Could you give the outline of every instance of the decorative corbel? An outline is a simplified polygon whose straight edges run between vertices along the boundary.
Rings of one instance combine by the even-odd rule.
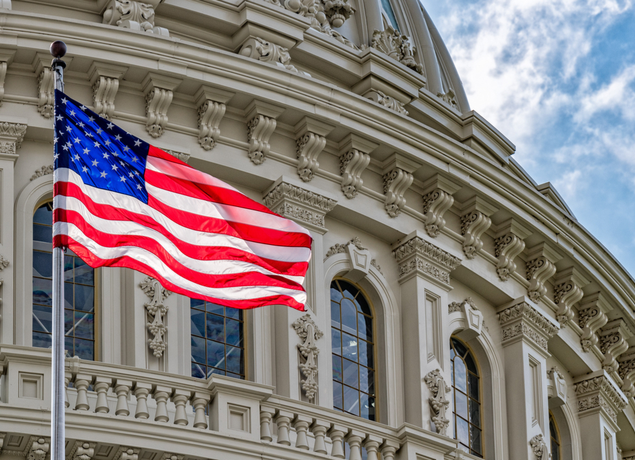
[[[350,199],[354,198],[362,187],[363,183],[361,176],[363,172],[370,162],[370,154],[378,145],[354,134],[350,134],[339,144],[340,156],[340,173],[342,177],[341,189],[345,196]]]
[[[165,336],[167,332],[167,316],[168,306],[164,303],[166,298],[172,293],[161,286],[161,285],[155,278],[147,277],[139,286],[150,299],[150,301],[143,304],[149,314],[149,320],[147,324],[148,329],[154,337],[149,343],[149,347],[152,349],[154,356],[161,358],[166,347]]]
[[[446,412],[449,405],[449,401],[446,397],[446,393],[450,392],[451,388],[447,386],[443,378],[439,369],[435,369],[427,374],[424,378],[424,381],[429,389],[431,394],[428,399],[432,412],[431,422],[433,422],[435,431],[443,436],[447,436],[447,429],[449,425],[449,421],[446,417]]]
[[[54,75],[50,68],[51,56],[49,53],[37,53],[32,63],[32,67],[37,77],[37,99],[38,111],[43,117],[48,118],[53,117],[54,109]],[[69,56],[64,57],[67,68],[72,64],[73,57]]]
[[[498,210],[478,196],[475,196],[463,205],[461,217],[461,233],[464,237],[463,246],[463,251],[468,259],[473,259],[482,248],[483,244],[481,237],[489,228],[491,224],[490,216]]]
[[[220,136],[220,131],[219,127],[222,119],[226,111],[226,105],[235,93],[213,88],[204,85],[195,93],[195,98],[198,115],[198,126],[199,130],[198,141],[201,146],[204,150],[212,150],[215,146],[217,141]]]
[[[113,116],[115,108],[115,100],[119,86],[119,81],[127,71],[127,67],[97,62],[93,62],[88,72],[91,85],[93,89],[94,111],[104,118],[109,119]]]
[[[501,281],[507,281],[511,275],[515,272],[516,268],[515,258],[525,249],[524,239],[533,233],[513,219],[509,219],[498,226],[498,230],[495,236],[495,255],[498,259],[497,266],[497,273]]]
[[[310,74],[299,70],[291,64],[291,59],[288,49],[259,37],[249,37],[242,46],[239,52],[240,55],[263,62],[270,63],[287,70],[305,75],[310,77]]]
[[[354,14],[355,10],[346,0],[324,0],[324,12],[330,24],[334,28],[338,28],[342,26],[346,20],[347,20]]]
[[[254,164],[259,165],[265,161],[270,149],[269,140],[276,127],[276,119],[284,112],[284,108],[256,100],[250,103],[246,110],[247,118],[248,141],[249,145],[248,150],[248,156]]]
[[[149,73],[142,84],[143,90],[146,100],[146,113],[147,119],[146,124],[146,128],[148,132],[152,137],[157,138],[161,136],[168,122],[168,110],[171,104],[173,97],[173,93],[180,84],[181,80],[153,73]]]
[[[621,389],[627,397],[635,397],[635,347],[630,347],[628,351],[620,356],[618,360],[619,367],[618,370],[618,374],[622,380],[622,384]]]
[[[93,460],[95,453],[96,443],[92,442],[80,441],[75,441],[70,454],[69,457],[72,460]]]
[[[549,454],[547,444],[546,444],[542,434],[538,434],[531,439],[529,443],[535,456],[536,460],[549,460],[551,456]]]
[[[326,145],[326,137],[334,128],[334,126],[309,117],[305,117],[295,126],[296,146],[296,151],[298,160],[297,169],[298,174],[304,182],[308,182],[312,180],[314,173],[318,171],[319,166],[318,157],[321,153]]]
[[[318,391],[318,382],[317,378],[318,370],[317,357],[319,353],[319,349],[315,342],[324,336],[308,313],[292,322],[292,326],[300,338],[303,342],[297,346],[305,361],[299,364],[301,372],[305,379],[301,381],[302,389],[311,403],[315,403],[315,397]]]
[[[424,190],[423,195],[423,212],[425,216],[425,228],[428,235],[434,238],[438,236],[445,226],[446,222],[443,216],[448,209],[453,205],[454,199],[452,195],[458,191],[462,186],[450,180],[439,174],[435,174],[432,178],[428,179],[423,185]]]
[[[536,304],[547,292],[547,288],[544,283],[556,273],[556,268],[555,263],[563,258],[546,243],[544,242],[528,250],[526,279],[530,282],[528,289],[528,297]]]
[[[114,460],[139,460],[139,456],[140,448],[134,448],[130,447],[120,446],[113,459]]]
[[[557,274],[554,280],[554,302],[558,307],[556,314],[556,318],[563,327],[574,318],[573,305],[582,299],[584,295],[582,288],[590,283],[579,271],[571,267]]]
[[[103,13],[103,23],[133,30],[169,37],[169,31],[165,28],[155,26],[155,8],[164,0],[110,0]]]
[[[50,437],[45,437],[31,436],[27,444],[26,449],[24,454],[27,460],[45,460],[50,449]]]
[[[405,207],[406,201],[404,194],[413,182],[413,174],[422,164],[411,160],[397,153],[395,153],[385,161],[383,165],[383,178],[384,184],[383,189],[385,197],[385,209],[390,217],[396,217],[401,211]]]
[[[578,323],[583,332],[580,337],[582,350],[587,353],[593,346],[597,345],[599,339],[596,332],[608,322],[606,313],[612,309],[599,291],[581,300],[578,315]]]
[[[551,408],[562,406],[566,403],[567,395],[567,386],[563,374],[555,367],[553,367],[547,371],[548,381],[547,388],[548,390],[549,406]]]
[[[9,66],[12,62],[15,54],[15,50],[5,49],[7,50],[0,50],[0,107],[4,98],[5,92],[5,84],[6,74]]]
[[[618,371],[619,366],[618,357],[628,350],[629,346],[627,341],[633,334],[622,319],[617,319],[607,323],[604,327],[600,329],[599,336],[599,344],[600,350],[604,356],[602,364],[604,370],[610,373]]]

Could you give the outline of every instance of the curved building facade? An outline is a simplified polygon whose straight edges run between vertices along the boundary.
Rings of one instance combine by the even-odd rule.
[[[0,0],[0,458],[46,460],[50,449],[51,216],[53,145],[53,83],[48,46],[56,38],[67,42],[66,93],[133,134],[225,181],[310,230],[315,242],[306,284],[307,312],[278,307],[239,311],[169,293],[145,275],[126,269],[91,269],[70,252],[65,258],[65,304],[67,363],[66,456],[71,460],[341,459],[396,460],[486,459],[493,460],[618,460],[635,459],[635,281],[602,245],[583,228],[550,183],[536,184],[512,158],[515,146],[471,107],[449,54],[423,6],[411,0]]]

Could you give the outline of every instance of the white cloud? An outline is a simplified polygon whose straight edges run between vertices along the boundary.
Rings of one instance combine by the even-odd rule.
[[[562,196],[566,201],[574,200],[576,196],[581,184],[581,180],[583,176],[581,170],[575,170],[568,172],[562,177],[554,182],[553,184],[556,189]]]

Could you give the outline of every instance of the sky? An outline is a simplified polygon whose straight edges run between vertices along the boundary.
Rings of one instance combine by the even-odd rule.
[[[466,91],[472,109],[480,113],[517,146],[513,158],[539,183],[550,182],[565,200],[579,222],[597,238],[635,278],[635,0],[421,0],[432,18],[452,56]]]

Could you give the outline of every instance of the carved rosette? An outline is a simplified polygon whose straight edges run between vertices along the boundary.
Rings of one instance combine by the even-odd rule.
[[[72,460],[93,460],[95,453],[96,443],[92,442],[82,441],[75,441],[71,450],[71,452],[68,458]]]
[[[609,321],[605,313],[608,309],[606,302],[599,292],[582,300],[578,316],[578,323],[583,332],[580,337],[582,350],[587,353],[593,346],[597,345],[599,339],[596,332]]]
[[[498,315],[499,322],[502,328],[502,343],[504,347],[519,340],[526,340],[535,345],[538,350],[548,354],[548,340],[558,332],[559,328],[548,319],[526,302],[522,302],[502,310]]]
[[[620,356],[618,374],[622,380],[622,384],[621,389],[627,397],[635,397],[635,348]]]
[[[363,185],[363,181],[361,175],[370,162],[370,155],[356,149],[352,149],[340,156],[340,173],[342,177],[341,189],[345,196],[350,199],[354,198]]]
[[[549,460],[550,456],[548,450],[547,444],[546,444],[542,434],[538,434],[532,438],[529,442],[531,448],[535,456],[536,460]]]
[[[266,194],[264,198],[264,204],[274,212],[297,222],[321,233],[325,233],[326,231],[324,219],[326,214],[334,208],[337,202],[329,198],[304,189],[295,185],[285,182],[279,181]]]
[[[418,73],[423,74],[423,66],[415,61],[414,56],[416,49],[413,45],[409,37],[400,33],[389,26],[385,30],[381,31],[375,30],[372,38],[371,47],[386,54],[393,59],[412,69]]]
[[[145,0],[141,1],[133,0],[111,0],[103,14],[103,23],[129,29],[165,36],[169,36],[168,30],[164,28],[155,26],[155,9],[162,0]]]
[[[161,286],[161,285],[155,278],[147,277],[139,286],[150,299],[150,301],[143,304],[147,311],[149,320],[147,324],[148,329],[153,336],[152,340],[149,342],[149,346],[152,350],[154,355],[158,358],[162,357],[166,347],[165,336],[167,332],[167,316],[168,306],[164,303],[166,298],[172,293]]]
[[[395,168],[383,175],[383,179],[384,183],[383,190],[385,197],[385,209],[390,217],[396,217],[405,206],[406,202],[404,195],[407,189],[409,188],[413,181],[413,175],[403,169]]]
[[[623,399],[619,392],[608,377],[603,374],[589,377],[574,384],[574,389],[577,399],[578,411],[582,413],[594,411],[598,411],[602,413],[617,426],[617,413],[621,412],[627,404],[627,400]]]
[[[297,170],[300,177],[304,182],[308,182],[312,179],[314,174],[319,169],[318,157],[323,150],[326,144],[326,137],[311,132],[307,132],[296,140],[296,150],[298,161]]]
[[[446,288],[450,288],[450,273],[456,269],[461,263],[461,259],[458,258],[417,236],[414,236],[401,244],[392,252],[399,266],[399,279],[400,283],[405,281],[416,275],[423,276],[440,285]]]
[[[367,93],[363,96],[391,110],[395,111],[404,115],[408,115],[408,112],[405,108],[404,103],[403,103],[391,96],[387,95],[381,91],[377,90],[372,90]]]
[[[565,326],[568,322],[572,320],[574,316],[573,305],[582,299],[584,294],[582,288],[590,283],[574,268],[570,268],[560,273],[559,273],[554,282],[555,286],[554,291],[554,302],[558,307],[556,314],[556,318],[562,326]]]
[[[622,319],[617,319],[606,324],[599,332],[599,347],[601,352],[604,356],[603,364],[603,369],[610,373],[618,371],[619,366],[618,357],[628,350],[629,345],[627,341],[633,334]]]
[[[306,314],[293,322],[292,326],[302,341],[297,346],[305,361],[299,364],[300,370],[305,379],[301,381],[302,389],[311,403],[315,402],[315,397],[318,390],[318,383],[317,376],[318,372],[317,357],[319,353],[319,349],[315,342],[320,339],[323,335],[309,314]]]
[[[449,425],[449,421],[446,417],[446,412],[449,405],[449,401],[446,397],[446,393],[450,392],[451,388],[446,384],[439,369],[437,369],[430,372],[424,377],[424,381],[430,391],[430,396],[428,399],[432,412],[431,420],[434,424],[434,428],[436,432],[444,436],[447,436],[447,429]]]

